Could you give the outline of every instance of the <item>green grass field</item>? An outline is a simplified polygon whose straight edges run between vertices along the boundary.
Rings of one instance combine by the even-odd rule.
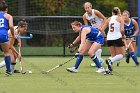
[[[140,68],[134,67],[134,62],[132,61],[131,60],[130,64],[126,64],[124,60],[122,60],[120,65],[118,68],[115,63],[114,66],[114,70],[113,75],[107,75],[99,74],[94,71],[98,70],[94,67],[89,67],[92,62],[90,58],[89,57],[85,57],[82,63],[79,68],[79,72],[77,73],[70,73],[66,71],[66,68],[69,67],[73,66],[75,62],[75,59],[72,61],[59,68],[52,72],[48,74],[41,74],[40,72],[43,70],[47,70],[53,67],[70,59],[72,57],[24,57],[24,64],[25,68],[28,72],[30,69],[33,73],[31,74],[27,73],[23,75],[21,74],[14,74],[11,76],[5,76],[4,73],[5,68],[0,68],[0,73],[1,71],[0,78],[0,93],[140,93]],[[17,64],[17,69],[19,69],[19,64]],[[103,57],[104,60],[108,57]]]

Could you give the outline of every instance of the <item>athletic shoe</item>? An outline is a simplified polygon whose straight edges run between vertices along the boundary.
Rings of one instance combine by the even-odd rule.
[[[69,72],[76,73],[78,72],[78,70],[74,68],[76,67],[72,67],[70,68],[65,69]]]
[[[112,72],[113,71],[107,70],[106,70],[104,74],[105,75],[113,75]]]
[[[97,64],[93,63],[89,66],[95,67],[96,65]]]
[[[104,68],[103,67],[99,68],[96,72],[98,73],[102,73],[105,72]]]
[[[112,67],[112,63],[110,59],[107,59],[106,62],[107,65],[109,70],[112,71],[113,71]]]
[[[12,72],[7,72],[4,74],[8,76],[12,75]]]
[[[20,71],[15,69],[13,72],[14,73],[20,73]]]

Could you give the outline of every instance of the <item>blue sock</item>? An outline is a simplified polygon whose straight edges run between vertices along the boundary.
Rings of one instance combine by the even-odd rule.
[[[10,64],[11,62],[11,57],[9,56],[5,56],[4,60],[5,58],[6,70],[7,72],[11,72]]]
[[[78,68],[83,59],[83,55],[78,55],[76,60],[75,67],[74,65],[75,69],[79,69]]]
[[[129,52],[125,55],[129,58],[130,58],[131,55],[129,54],[132,52],[127,51]]]
[[[137,56],[135,52],[130,52],[130,54],[136,65],[137,63],[138,65],[138,60]]]
[[[95,56],[91,57],[91,58],[94,62],[98,68],[102,67],[101,64],[98,59],[97,56],[93,55]]]

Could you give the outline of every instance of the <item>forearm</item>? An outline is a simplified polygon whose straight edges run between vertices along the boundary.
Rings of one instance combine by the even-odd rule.
[[[12,51],[13,52],[18,55],[19,55],[19,54],[15,48],[14,46],[10,46],[10,48]]]
[[[14,36],[14,27],[10,27],[11,35]]]
[[[72,44],[74,45],[81,41],[81,39],[79,35],[73,42]]]

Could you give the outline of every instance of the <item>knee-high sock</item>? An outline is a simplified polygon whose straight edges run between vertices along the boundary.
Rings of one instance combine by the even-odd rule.
[[[95,56],[92,56],[91,58],[94,62],[96,64],[97,68],[101,68],[102,67],[101,64],[98,59],[97,56],[93,55]]]
[[[9,56],[5,56],[4,60],[5,58],[6,70],[7,72],[11,72],[10,64],[11,62],[11,57]]]
[[[113,63],[122,59],[123,57],[123,55],[121,54],[119,54],[115,56],[111,58],[110,59],[112,63]]]
[[[76,60],[75,67],[74,65],[75,69],[79,69],[78,68],[83,59],[83,55],[78,55]]]
[[[129,58],[130,58],[131,55],[129,54],[132,53],[128,51],[126,54],[126,57]]]
[[[11,63],[11,71],[14,72],[16,63]]]
[[[101,62],[104,60],[101,58],[102,50],[101,48],[99,49],[95,52],[95,54],[97,57],[100,63]]]
[[[130,52],[130,54],[136,65],[137,64],[139,63],[138,60],[137,56],[135,52]]]
[[[5,61],[1,61],[0,64],[0,68],[4,67],[5,65]]]

